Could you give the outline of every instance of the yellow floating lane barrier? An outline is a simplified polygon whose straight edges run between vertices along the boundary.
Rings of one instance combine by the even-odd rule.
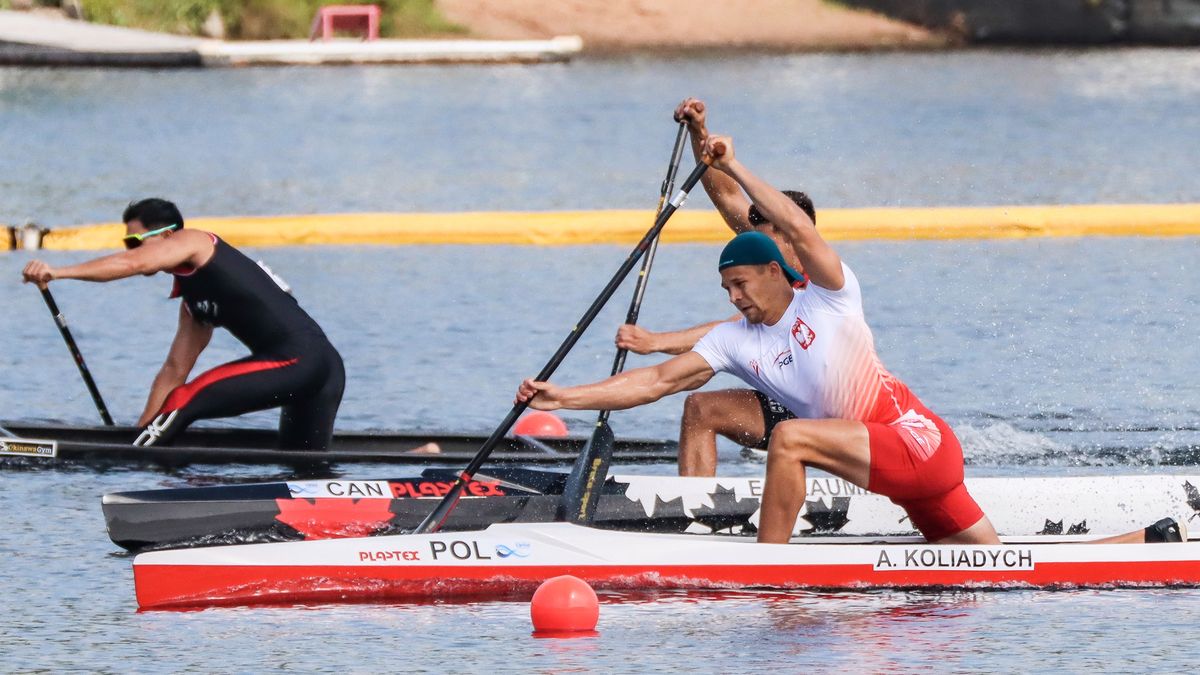
[[[988,239],[1044,237],[1117,236],[1177,236],[1200,235],[1200,204],[1178,204],[1174,205],[1103,205],[940,208],[888,208],[830,209],[818,212],[818,226],[828,239]]]
[[[187,221],[187,227],[212,231],[236,246],[260,247],[294,245],[404,245],[459,244],[564,245],[633,243],[641,239],[654,214],[645,209],[569,212],[374,213],[252,217],[193,218]],[[828,240],[859,240],[972,239],[1101,236],[1200,236],[1200,204],[1168,205],[1108,205],[941,208],[887,208],[823,209],[818,212],[818,227]],[[680,211],[663,234],[664,242],[725,242],[731,235],[714,210]],[[54,230],[43,238],[44,249],[87,250],[118,248],[125,229],[118,223]]]

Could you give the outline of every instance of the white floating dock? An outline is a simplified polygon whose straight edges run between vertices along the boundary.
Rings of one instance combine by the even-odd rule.
[[[342,40],[315,42],[304,40],[252,41],[243,42],[211,40],[102,25],[21,12],[0,11],[0,64],[19,65],[161,67],[370,64],[469,63],[531,63],[565,61],[582,49],[582,40],[578,36],[558,37],[547,40],[376,40],[372,41]]]
[[[254,41],[239,42],[209,41],[200,47],[202,65],[213,66],[356,64],[459,63],[527,63],[565,61],[582,49],[582,40],[577,35],[543,40],[385,40],[365,41],[343,40],[324,42],[300,40]]]
[[[23,65],[47,65],[181,67],[202,65],[199,50],[202,39],[103,25],[22,12],[0,11],[0,64]]]

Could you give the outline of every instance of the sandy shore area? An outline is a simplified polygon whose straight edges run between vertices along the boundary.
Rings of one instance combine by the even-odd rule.
[[[823,0],[503,0],[437,0],[437,6],[448,19],[468,28],[472,37],[502,39],[528,39],[567,35],[580,35],[588,51],[614,51],[634,49],[664,49],[749,48],[791,51],[863,49],[930,48],[947,45],[947,38],[921,28],[865,12],[847,9]]]

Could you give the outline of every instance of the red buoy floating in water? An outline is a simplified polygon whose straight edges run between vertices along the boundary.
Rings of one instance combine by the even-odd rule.
[[[566,424],[554,414],[546,411],[531,411],[519,419],[513,427],[513,433],[517,435],[537,437],[566,437],[568,433]]]
[[[535,633],[544,636],[559,636],[564,637],[594,635],[599,613],[597,593],[584,581],[569,574],[551,578],[543,582],[535,592],[530,604],[531,616]]]

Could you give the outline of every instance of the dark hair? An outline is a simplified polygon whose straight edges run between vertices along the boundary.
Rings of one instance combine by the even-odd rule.
[[[798,191],[786,190],[781,192],[789,198],[806,213],[815,226],[816,222],[815,208],[812,201],[806,193]],[[766,218],[764,218],[755,205],[751,204],[749,208],[749,221],[750,225],[755,226],[768,222]]]
[[[150,230],[175,225],[177,230],[184,227],[184,218],[174,203],[160,198],[148,198],[130,203],[125,210],[122,217],[124,223],[128,223],[133,220],[139,220],[143,226]]]

